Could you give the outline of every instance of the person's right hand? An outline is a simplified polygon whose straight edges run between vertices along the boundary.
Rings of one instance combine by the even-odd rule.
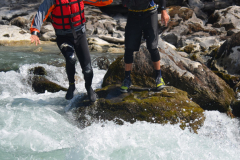
[[[164,26],[165,24],[165,27],[167,27],[169,19],[170,19],[168,14],[166,10],[162,10],[161,13],[161,22]]]
[[[40,41],[38,36],[36,35],[31,35],[30,40],[31,38],[31,43],[35,42],[36,45],[40,44]]]

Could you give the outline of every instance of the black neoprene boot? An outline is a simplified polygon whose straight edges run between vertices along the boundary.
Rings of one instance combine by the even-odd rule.
[[[73,83],[72,85],[70,82],[69,87],[66,94],[65,98],[68,100],[71,100],[73,97],[75,88],[75,84]]]
[[[91,86],[92,85],[93,73],[92,69],[90,64],[88,64],[84,69],[83,67],[83,72],[85,83],[85,87],[87,91],[88,97],[91,102],[95,102],[97,98],[97,95],[93,90]]]
[[[97,95],[93,90],[91,86],[89,87],[86,86],[86,88],[89,100],[92,102],[95,102],[97,99]]]

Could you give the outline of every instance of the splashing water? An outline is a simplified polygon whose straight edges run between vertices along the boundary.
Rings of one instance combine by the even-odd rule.
[[[112,122],[103,122],[95,123],[90,126],[83,129],[78,128],[72,110],[65,112],[67,107],[73,106],[75,100],[69,101],[64,99],[66,92],[62,91],[55,93],[46,92],[42,94],[37,94],[33,91],[29,82],[29,69],[38,66],[43,66],[47,72],[47,78],[52,81],[65,87],[68,85],[67,78],[64,67],[59,67],[51,65],[38,63],[35,62],[31,64],[20,64],[18,70],[12,70],[5,72],[0,72],[0,160],[13,160],[17,159],[24,160],[36,160],[40,159],[53,160],[78,160],[82,159],[89,160],[148,160],[171,159],[183,160],[187,159],[202,160],[214,160],[218,159],[225,160],[240,160],[240,141],[239,120],[230,118],[223,114],[216,111],[205,111],[206,119],[203,126],[198,130],[198,134],[192,133],[188,130],[181,130],[179,125],[169,125],[153,124],[145,122],[137,122],[133,124],[127,123],[121,126],[117,125]],[[106,71],[94,68],[93,89],[100,88]],[[84,86],[83,78],[81,74],[77,74],[78,77],[76,86],[79,93],[75,98],[79,98],[86,92]],[[78,63],[77,69],[77,73],[81,73],[80,67]]]

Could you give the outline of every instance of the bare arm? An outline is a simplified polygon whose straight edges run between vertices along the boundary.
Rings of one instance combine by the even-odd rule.
[[[36,45],[40,44],[40,40],[39,39],[38,34],[40,31],[40,29],[43,23],[47,18],[48,16],[51,12],[55,6],[55,0],[44,0],[42,4],[40,5],[36,15],[35,16],[35,17],[32,22],[30,30],[31,34],[32,34],[30,38],[31,39],[31,43],[35,43]]]

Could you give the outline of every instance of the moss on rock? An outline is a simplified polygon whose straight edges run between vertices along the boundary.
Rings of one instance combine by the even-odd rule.
[[[104,120],[114,120],[119,123],[121,120],[123,124],[125,120],[127,122],[133,123],[137,121],[145,121],[153,123],[168,124],[166,123],[175,124],[179,124],[182,129],[188,128],[196,133],[199,128],[203,123],[205,118],[203,113],[203,109],[198,105],[189,99],[187,93],[173,87],[168,87],[164,89],[160,92],[142,91],[133,91],[129,93],[117,94],[119,92],[118,87],[121,85],[110,85],[96,91],[100,98],[98,101],[93,104],[84,107],[83,102],[76,111],[79,120],[82,125],[90,124],[94,121],[99,119]],[[89,115],[92,118],[89,121]]]
[[[232,88],[233,88],[237,85],[240,80],[240,76],[235,76],[231,75],[218,71],[212,71],[219,76],[221,78]]]
[[[194,45],[190,44],[184,47],[184,52],[185,52],[190,54],[194,49]]]

